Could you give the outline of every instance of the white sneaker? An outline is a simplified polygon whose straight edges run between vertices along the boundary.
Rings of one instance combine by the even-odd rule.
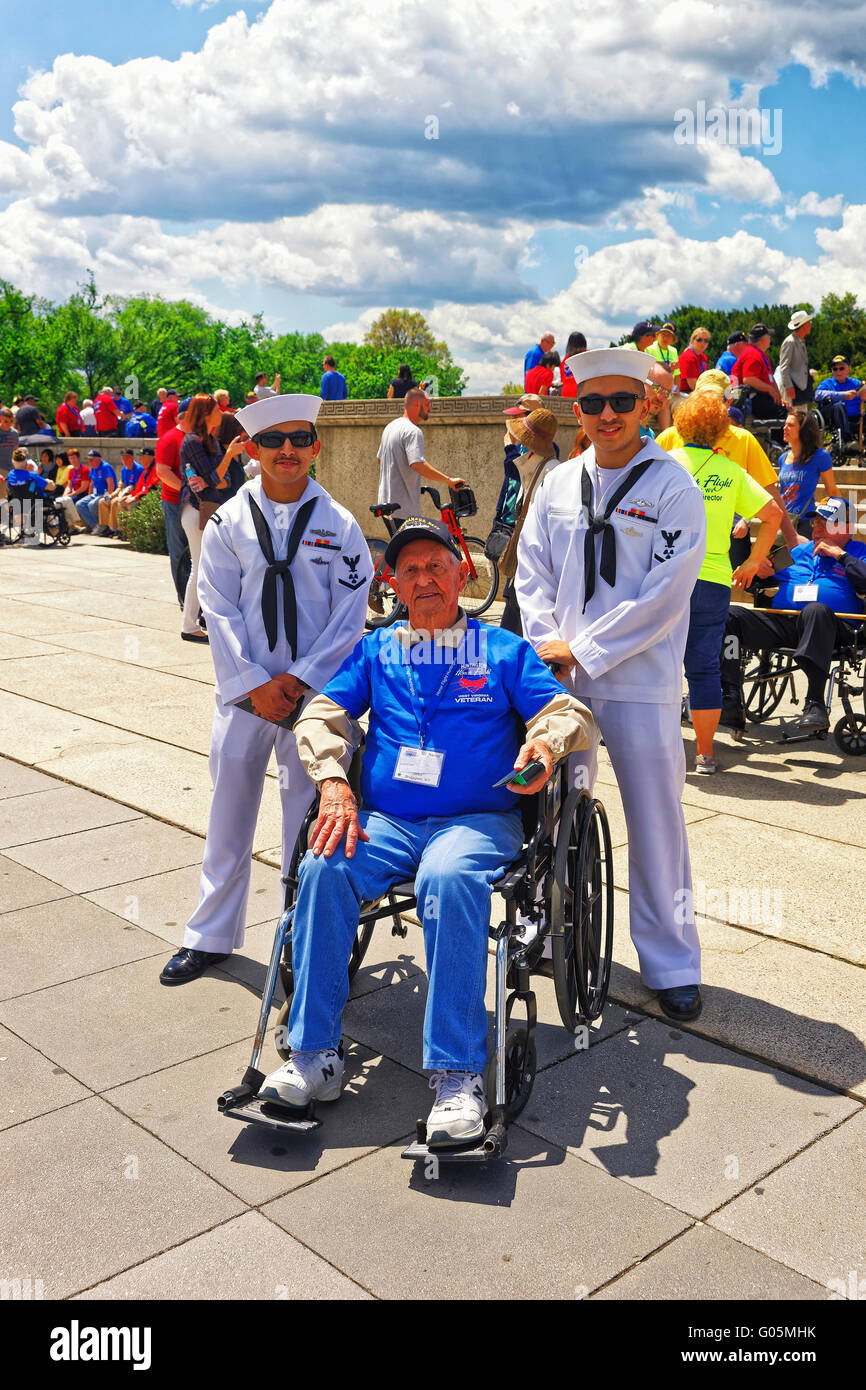
[[[427,1144],[431,1147],[458,1144],[480,1138],[484,1131],[484,1118],[487,1108],[482,1075],[464,1071],[437,1071],[430,1077],[429,1086],[436,1091],[436,1100],[427,1119]]]
[[[339,1048],[322,1051],[296,1051],[278,1068],[268,1075],[258,1095],[262,1100],[275,1100],[291,1107],[304,1109],[311,1100],[332,1101],[339,1099],[341,1092],[344,1066],[342,1043]]]
[[[696,757],[696,764],[695,769],[696,773],[707,775],[718,772],[718,762],[710,755],[702,755],[698,754]]]

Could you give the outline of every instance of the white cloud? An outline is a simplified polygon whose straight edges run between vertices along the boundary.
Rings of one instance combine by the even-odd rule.
[[[808,216],[824,218],[841,216],[844,208],[844,198],[842,193],[823,198],[814,191],[810,191],[800,197],[796,203],[786,205],[785,216],[790,221],[799,216]]]

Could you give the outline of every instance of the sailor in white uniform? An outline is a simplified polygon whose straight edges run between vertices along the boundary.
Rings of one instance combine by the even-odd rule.
[[[209,519],[203,534],[197,594],[206,620],[216,679],[216,702],[210,758],[213,793],[197,908],[187,924],[183,946],[159,976],[164,984],[179,984],[196,977],[243,943],[255,829],[268,761],[276,753],[283,819],[282,862],[284,874],[314,789],[298,759],[292,724],[306,696],[321,692],[363,633],[372,568],[368,548],[355,518],[307,474],[321,447],[315,426],[322,399],[309,395],[269,396],[238,411],[237,418],[250,437],[246,451],[261,464],[261,474],[249,481]]]
[[[705,553],[706,525],[702,491],[681,465],[639,430],[648,408],[643,384],[655,359],[633,350],[613,349],[581,353],[567,360],[578,386],[575,410],[594,447],[550,473],[538,488],[520,537],[515,585],[526,637],[593,713],[616,774],[628,829],[630,926],[645,986],[656,991],[665,1014],[684,1022],[700,1013],[700,948],[694,920],[689,853],[681,799],[686,778],[681,728],[682,669],[691,594]],[[597,772],[597,742],[572,758],[573,777],[590,788]]]

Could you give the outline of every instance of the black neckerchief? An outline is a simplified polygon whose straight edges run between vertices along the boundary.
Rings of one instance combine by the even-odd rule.
[[[584,545],[584,594],[583,613],[595,590],[595,534],[602,533],[600,576],[612,587],[616,581],[616,540],[614,527],[608,519],[617,505],[626,495],[655,460],[651,459],[636,465],[616,489],[606,504],[602,514],[594,512],[592,496],[592,482],[586,465],[582,466],[581,483],[582,523],[586,527]]]
[[[261,549],[268,563],[263,580],[261,604],[263,621],[270,651],[275,649],[277,638],[277,576],[281,576],[283,583],[283,618],[285,634],[290,648],[292,660],[296,658],[297,636],[297,604],[293,579],[290,568],[316,501],[315,496],[303,504],[296,514],[289,534],[286,558],[276,562],[272,537],[266,519],[251,493],[247,493],[254,526]]]

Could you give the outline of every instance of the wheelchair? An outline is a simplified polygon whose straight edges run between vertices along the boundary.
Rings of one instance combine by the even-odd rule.
[[[844,712],[832,730],[837,746],[843,753],[855,756],[866,756],[866,713],[855,712],[851,698],[860,700],[866,712],[866,619],[853,632],[853,645],[836,648],[827,684],[826,707],[829,718],[834,693],[838,692]],[[787,694],[795,705],[797,701],[794,679],[799,669],[794,659],[794,649],[781,647],[771,651],[754,653],[744,652],[741,656],[743,698],[747,720],[758,724],[768,720]],[[802,730],[792,725],[782,729],[778,743],[786,745],[811,739],[826,740],[829,730]],[[730,730],[735,742],[742,739],[744,730]]]
[[[42,538],[38,543],[66,547],[70,542],[70,532],[64,509],[56,504],[48,490],[41,496],[32,484],[13,484],[8,487],[8,501],[3,504],[6,509],[7,523],[10,542],[23,541],[29,536],[35,536],[41,523]],[[17,523],[17,535],[12,529]]]
[[[607,998],[612,960],[614,901],[611,837],[603,805],[585,790],[569,788],[566,763],[562,763],[537,795],[521,798],[524,834],[523,851],[492,886],[503,902],[504,920],[488,929],[495,956],[495,997],[493,1054],[488,1063],[486,1081],[488,1111],[484,1136],[467,1144],[427,1149],[425,1121],[417,1120],[415,1141],[401,1155],[414,1162],[434,1156],[439,1162],[481,1162],[501,1157],[507,1147],[507,1126],[521,1113],[529,1098],[536,1074],[536,997],[531,987],[532,973],[553,975],[558,1010],[564,1027],[574,1035],[600,1017]],[[217,1098],[220,1112],[230,1118],[262,1124],[277,1130],[304,1133],[321,1126],[312,1102],[303,1112],[257,1097],[266,1075],[258,1068],[278,978],[286,997],[277,1017],[275,1045],[283,1060],[291,1053],[286,1041],[293,989],[291,929],[301,864],[319,808],[316,801],[307,812],[285,879],[285,907],[276,929],[250,1062],[240,1084]],[[350,982],[362,963],[377,921],[390,918],[392,935],[405,937],[407,930],[401,916],[417,907],[413,883],[395,883],[379,901],[362,903],[358,929],[348,965]],[[349,779],[356,792],[360,765],[357,753]],[[551,942],[552,962],[543,958],[546,939]]]

